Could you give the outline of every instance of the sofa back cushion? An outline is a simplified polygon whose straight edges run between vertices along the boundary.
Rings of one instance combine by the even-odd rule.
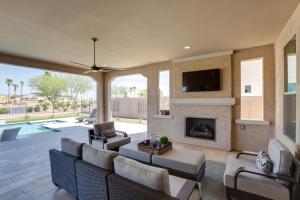
[[[114,122],[104,122],[106,123],[95,124],[94,127],[94,131],[95,135],[104,136],[103,133],[105,131],[110,130],[114,130]]]
[[[80,143],[68,138],[61,138],[61,151],[67,153],[76,157],[81,157],[82,155],[82,149],[83,143]]]
[[[87,162],[94,165],[107,170],[112,170],[113,168],[113,160],[118,154],[117,152],[106,150],[99,150],[94,148],[90,145],[86,144],[84,144],[82,150],[82,159]]]
[[[273,173],[276,173],[284,175],[291,176],[292,174],[292,165],[293,157],[290,151],[276,139],[271,139],[269,142],[268,149],[268,153],[273,163]]]
[[[114,170],[116,174],[120,176],[140,184],[153,189],[156,190],[163,192],[166,194],[170,195],[169,174],[167,170],[165,169],[150,166],[143,164],[139,162],[122,156],[119,156],[114,159]]]

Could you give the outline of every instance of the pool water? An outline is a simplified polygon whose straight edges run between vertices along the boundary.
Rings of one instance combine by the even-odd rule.
[[[0,125],[0,135],[4,129],[7,129],[21,127],[21,128],[18,134],[17,139],[19,139],[32,136],[33,135],[49,133],[58,132],[58,130],[56,129],[48,128],[47,125],[50,125],[58,123],[62,123],[64,121],[54,120],[52,121],[34,122],[20,123],[4,125]]]

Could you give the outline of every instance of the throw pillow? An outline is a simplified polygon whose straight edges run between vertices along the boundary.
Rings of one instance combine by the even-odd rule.
[[[103,135],[107,138],[111,138],[117,136],[116,132],[115,134],[115,129],[113,128],[109,129],[107,129],[102,131],[102,135]]]
[[[261,151],[258,154],[258,155],[256,159],[256,164],[257,168],[262,170],[266,173],[270,173],[272,172],[273,164],[270,158],[266,153],[267,152]]]

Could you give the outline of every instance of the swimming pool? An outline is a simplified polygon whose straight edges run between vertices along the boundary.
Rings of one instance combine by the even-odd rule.
[[[61,123],[64,121],[57,120],[54,120],[50,121],[34,122],[18,123],[14,124],[10,124],[0,125],[0,135],[4,129],[16,128],[19,127],[21,128],[17,136],[17,140],[18,139],[24,138],[39,134],[51,133],[55,132],[59,132],[59,130],[47,127],[47,125],[58,124],[56,123]]]

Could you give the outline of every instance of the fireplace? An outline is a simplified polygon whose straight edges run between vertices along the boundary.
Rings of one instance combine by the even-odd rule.
[[[185,126],[186,127],[185,134],[186,137],[190,137],[194,138],[211,140],[215,140],[215,119],[205,118],[186,117]]]

